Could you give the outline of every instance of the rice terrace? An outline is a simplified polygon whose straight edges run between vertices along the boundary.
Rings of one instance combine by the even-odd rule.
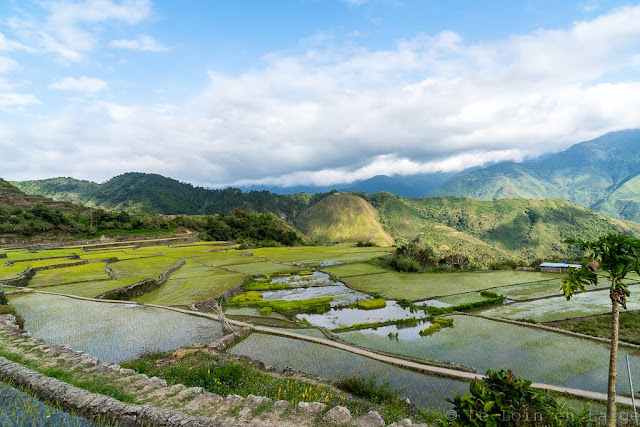
[[[180,1],[162,0],[4,0],[0,12],[0,427],[230,427],[640,427],[640,0],[497,1],[385,0]]]

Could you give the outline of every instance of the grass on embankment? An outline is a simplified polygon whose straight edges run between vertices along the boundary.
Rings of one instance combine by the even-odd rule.
[[[72,385],[86,390],[93,393],[96,393],[111,397],[123,402],[134,404],[139,403],[137,398],[133,395],[124,391],[119,385],[110,384],[108,379],[104,377],[91,376],[90,374],[74,371],[56,361],[54,366],[47,366],[38,358],[32,358],[23,353],[29,350],[39,352],[39,350],[33,350],[33,346],[27,349],[23,347],[21,353],[14,352],[3,342],[0,348],[0,356],[38,372],[46,376],[58,379]],[[50,356],[48,358],[49,363],[53,360]],[[0,342],[4,341],[4,337],[0,337]],[[43,352],[40,356],[44,357],[46,356]]]
[[[284,300],[266,300],[262,299],[262,294],[256,291],[250,291],[246,293],[236,296],[229,302],[229,306],[260,307],[260,308],[269,307],[275,311],[286,314],[313,313],[324,313],[330,309],[330,302],[334,299],[331,297],[324,297],[301,300],[286,301]]]
[[[547,325],[560,328],[579,333],[596,337],[611,339],[611,315],[595,315],[597,316],[544,323]],[[626,342],[640,345],[640,311],[634,311],[636,312],[620,313],[620,320],[619,339]]]
[[[181,383],[189,387],[202,387],[207,391],[223,396],[230,394],[237,394],[245,397],[251,394],[268,397],[274,400],[285,400],[294,405],[301,401],[310,402],[320,402],[327,405],[327,410],[336,405],[346,406],[355,417],[376,409],[388,424],[406,418],[411,418],[416,422],[429,422],[439,417],[439,414],[421,410],[416,410],[387,385],[378,386],[375,380],[354,378],[344,379],[336,385],[352,393],[345,393],[327,384],[267,373],[254,367],[248,362],[235,360],[219,355],[196,351],[177,359],[170,353],[161,353],[147,354],[136,360],[122,363],[123,367],[132,369],[140,373],[165,379],[169,385]],[[159,359],[166,363],[158,364]]]

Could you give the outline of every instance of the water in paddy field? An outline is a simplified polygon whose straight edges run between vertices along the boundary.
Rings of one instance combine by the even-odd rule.
[[[463,393],[468,392],[468,383],[430,376],[403,369],[338,349],[304,341],[275,336],[254,333],[246,339],[229,350],[232,354],[245,355],[273,366],[280,370],[289,367],[333,381],[352,375],[368,378],[374,377],[380,382],[386,381],[403,396],[408,398],[418,406],[434,409],[447,409],[451,406],[443,399],[451,397],[452,392]]]
[[[106,362],[119,362],[137,358],[145,353],[168,351],[187,345],[211,343],[222,336],[221,325],[215,321],[162,309],[140,306],[136,304],[115,304],[84,301],[66,297],[41,294],[23,295],[12,299],[11,303],[25,319],[25,329],[35,336],[48,342],[64,344],[72,348],[92,355]]]
[[[1,382],[0,383],[0,426],[7,427],[39,426],[48,427],[90,427],[99,426],[100,424],[93,423],[84,418],[71,415],[49,406],[32,396]]]
[[[272,283],[285,283],[295,288],[290,289],[271,291],[261,291],[265,300],[282,300],[291,301],[331,296],[334,300],[329,304],[333,307],[347,305],[359,301],[373,299],[370,295],[348,288],[344,283],[331,281],[328,274],[317,271],[310,275],[295,275],[284,277],[279,277],[272,279]],[[420,317],[419,313],[411,313],[409,309],[402,308],[394,300],[387,300],[387,306],[381,309],[367,310],[352,308],[333,309],[323,314],[303,314],[298,317],[305,317],[312,325],[330,328],[334,328],[342,326],[348,326],[358,323],[375,322],[416,317]]]
[[[549,331],[504,323],[465,315],[453,315],[454,327],[445,328],[429,336],[421,337],[418,332],[426,326],[397,329],[393,326],[340,333],[339,337],[351,343],[374,349],[429,360],[455,363],[475,368],[480,374],[489,370],[512,369],[516,375],[537,382],[606,393],[608,373],[609,349],[607,345],[589,340],[555,333]],[[630,354],[632,374],[636,384],[640,383],[640,357],[634,356],[632,350],[619,347],[617,392],[629,392],[625,355]],[[398,341],[387,336],[389,332],[399,332]]]
[[[343,284],[338,282],[323,286],[319,286],[271,291],[261,291],[264,300],[283,300],[288,301],[327,297],[334,297],[330,304],[332,306],[350,304],[359,301],[373,299],[369,295],[359,292],[350,289]]]
[[[423,312],[413,313],[407,308],[403,308],[395,301],[387,299],[385,308],[366,310],[353,308],[333,309],[323,314],[303,314],[298,317],[303,317],[313,325],[324,327],[331,329],[343,326],[350,326],[359,323],[366,323],[425,316]]]

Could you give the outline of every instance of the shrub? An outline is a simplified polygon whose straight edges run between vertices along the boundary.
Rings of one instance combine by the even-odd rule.
[[[451,425],[458,426],[543,426],[582,425],[583,420],[569,409],[561,405],[551,396],[545,392],[532,389],[531,382],[515,376],[511,370],[505,371],[496,371],[488,370],[484,379],[471,381],[469,388],[470,393],[462,395],[454,393],[453,398],[445,400],[453,403],[457,418]]]
[[[398,398],[398,394],[391,387],[387,381],[380,383],[379,385],[375,378],[366,379],[355,375],[342,378],[335,383],[338,388],[355,396],[359,397],[378,403],[390,402]]]

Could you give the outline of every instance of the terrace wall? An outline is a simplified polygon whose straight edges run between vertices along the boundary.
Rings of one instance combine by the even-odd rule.
[[[123,300],[129,300],[143,295],[156,289],[165,284],[170,274],[183,266],[186,262],[184,258],[180,258],[182,259],[171,267],[160,274],[158,279],[146,279],[132,284],[128,286],[119,288],[105,292],[97,296],[98,299]]]

